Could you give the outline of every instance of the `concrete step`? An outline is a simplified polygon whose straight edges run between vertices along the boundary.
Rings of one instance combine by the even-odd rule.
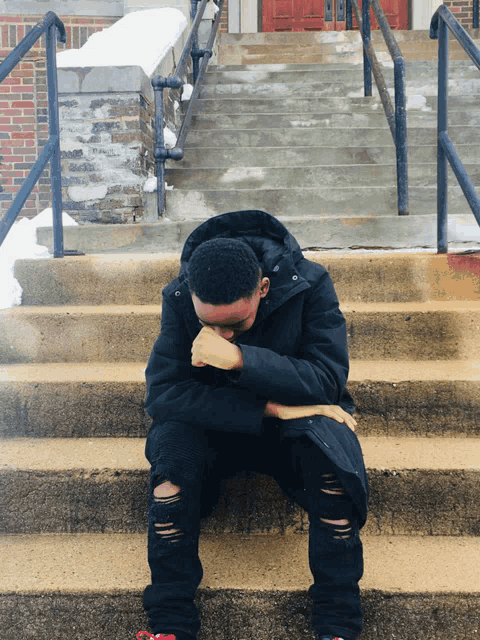
[[[146,531],[146,524],[149,466],[144,456],[144,438],[46,439],[3,439],[1,448],[0,473],[2,520],[0,527],[1,533],[117,533]],[[428,535],[479,536],[480,438],[373,437],[359,434],[370,482],[370,511],[366,532],[375,535]],[[302,533],[308,528],[305,513],[287,500],[270,477],[245,472],[229,481],[214,512],[206,522],[203,529],[215,534],[230,533]]]
[[[320,147],[264,147],[258,148],[250,147],[221,149],[217,148],[189,149],[181,162],[169,161],[166,168],[173,169],[190,169],[199,168],[206,169],[221,168],[228,169],[250,167],[295,167],[359,165],[387,165],[396,163],[396,156],[394,146],[390,146]],[[433,145],[424,145],[414,146],[410,145],[408,149],[408,160],[410,168],[417,164],[437,164],[437,147]],[[478,148],[474,145],[456,145],[456,149],[463,163],[474,164],[479,160]]]
[[[380,128],[352,128],[336,127],[312,128],[284,128],[259,130],[255,129],[248,129],[233,131],[227,131],[220,129],[212,129],[204,131],[191,130],[185,149],[211,147],[224,148],[253,147],[261,148],[266,147],[349,147],[353,142],[354,146],[393,146],[393,140],[385,117],[384,126]],[[480,144],[480,139],[479,127],[472,127],[451,125],[447,131],[454,144]],[[436,132],[434,127],[410,127],[408,133],[408,141],[411,146],[436,144]]]
[[[218,63],[227,65],[284,64],[334,64],[338,62],[356,64],[363,64],[363,54],[360,46],[340,45],[330,50],[323,45],[304,47],[300,50],[296,46],[271,48],[253,51],[250,47],[234,47],[225,46],[218,53]],[[407,63],[414,61],[438,61],[438,45],[435,41],[433,45],[427,42],[424,46],[415,45],[409,46],[401,45],[401,53]],[[465,60],[466,54],[463,49],[453,46],[449,54],[449,61]],[[381,63],[388,62],[391,58],[390,54],[385,46],[381,47],[375,47],[377,58]],[[480,43],[476,42],[477,48]]]
[[[0,367],[0,434],[2,438],[29,437],[52,438],[113,437],[142,437],[147,433],[151,420],[144,411],[145,385],[144,371],[146,362],[128,363],[92,363],[11,365]],[[366,361],[352,360],[349,379],[349,389],[355,399],[360,435],[367,435],[456,437],[461,436],[480,436],[480,364],[474,361]]]
[[[397,177],[397,168],[394,160],[391,164],[377,165],[360,164],[356,165],[288,167],[257,167],[211,168],[205,169],[201,168],[185,169],[181,168],[167,169],[165,175],[168,184],[179,190],[237,190],[235,191],[258,189],[266,190],[279,189],[322,189],[353,188],[364,188],[392,185],[396,185]],[[408,173],[409,188],[437,186],[437,163],[424,163],[422,164],[410,164]],[[477,188],[480,184],[480,157],[476,164],[464,163],[465,168],[472,182]],[[455,178],[452,171],[451,179]]]
[[[100,637],[114,637],[119,640],[132,640],[138,630],[147,628],[141,595],[150,578],[145,558],[146,542],[144,534],[88,534],[76,535],[3,536],[0,544],[4,577],[1,589],[1,623],[4,640],[14,640],[25,635],[27,613],[37,640],[51,640],[65,633],[65,626],[75,630],[75,640],[96,640]],[[472,637],[478,632],[478,609],[480,605],[477,576],[480,570],[480,541],[474,538],[464,539],[434,536],[366,537],[364,541],[365,557],[365,574],[361,584],[365,623],[364,639],[372,640],[380,634],[387,640],[398,638],[399,628],[405,637],[414,637],[420,633],[427,640],[446,635],[454,640]],[[202,638],[249,640],[251,636],[289,640],[292,636],[312,638],[308,616],[309,600],[305,592],[311,582],[307,559],[307,536],[245,537],[238,534],[221,537],[203,535],[200,542],[200,552],[205,572],[198,599],[202,623]]]
[[[0,311],[0,362],[4,364],[14,363],[81,362],[118,362],[147,361],[160,327],[161,305],[135,305],[111,306],[22,307]],[[356,359],[445,360],[470,360],[480,358],[480,343],[477,338],[480,324],[480,301],[447,302],[397,303],[349,303],[342,305],[346,317],[351,357]]]
[[[346,83],[363,81],[363,65],[343,64],[342,67],[334,64],[328,65],[309,65],[301,64],[299,69],[288,68],[275,70],[270,66],[258,66],[252,70],[243,68],[233,69],[212,69],[204,77],[204,84],[208,86],[217,85],[237,85],[274,84],[283,83],[287,84],[326,83]],[[438,65],[433,61],[429,62],[424,61],[407,63],[405,73],[405,81],[431,80],[437,77]],[[466,60],[459,63],[455,61],[449,71],[449,78],[457,80],[477,79],[479,75],[478,68]],[[393,62],[385,61],[382,65],[382,70],[386,80],[393,74]]]
[[[371,256],[371,250],[437,250],[437,213],[406,216],[397,216],[395,194],[389,189],[384,210],[377,215],[362,214],[354,216],[351,208],[346,217],[344,209],[341,214],[321,215],[317,204],[314,216],[278,216],[279,220],[286,226],[297,239],[303,249],[328,250],[367,251]],[[186,211],[192,213],[192,219],[182,219],[182,209],[176,210],[172,199],[168,214],[174,218],[157,218],[155,198],[145,200],[151,211],[152,221],[126,225],[93,224],[64,228],[65,248],[90,253],[134,253],[181,252],[185,240],[196,227],[210,217],[215,206],[215,200],[211,208],[206,206],[203,194],[194,194],[192,198],[190,193],[189,205]],[[450,210],[448,222],[449,251],[479,250],[480,236],[478,226],[471,212],[456,214]],[[37,231],[38,242],[52,250],[52,228],[42,228]],[[423,206],[429,206],[436,201],[435,189],[428,189]],[[266,208],[257,196],[255,203],[251,197],[254,208]],[[222,211],[238,210],[242,200],[237,200],[233,209],[224,208],[222,203]],[[465,205],[465,199],[458,196],[459,204]],[[449,196],[451,206],[453,198]],[[205,217],[200,213],[206,211]]]
[[[294,216],[300,211],[308,223],[308,217],[318,232],[321,228],[324,235],[310,238],[304,246],[325,248],[364,247],[368,248],[423,247],[436,247],[436,241],[431,234],[437,209],[437,186],[409,187],[409,209],[411,217],[419,217],[422,221],[392,222],[388,228],[388,220],[398,215],[397,185],[392,181],[389,186],[356,187],[354,192],[346,186],[333,189],[327,187],[263,189],[255,188],[196,190],[183,190],[177,189],[167,192],[166,205],[169,218],[175,222],[178,218],[205,219],[227,211],[262,208],[283,217]],[[453,232],[450,237],[451,241],[480,243],[480,231],[467,202],[459,186],[450,186],[448,194],[449,222]],[[401,241],[401,236],[394,233],[392,224],[398,226],[402,237],[408,237],[410,244]],[[338,233],[345,232],[346,228],[352,229],[353,237],[339,237]],[[150,199],[149,209],[154,210],[154,196],[147,193],[147,204]],[[335,223],[324,222],[322,227],[322,217],[335,219]],[[378,233],[366,236],[364,232],[372,231],[377,228]],[[372,218],[383,218],[377,222]]]
[[[384,110],[378,96],[366,97],[362,96],[357,98],[335,97],[302,98],[302,96],[279,99],[273,97],[253,98],[246,100],[233,100],[229,98],[203,99],[198,100],[194,114],[222,114],[222,117],[231,114],[243,115],[251,114],[312,113],[369,113]],[[480,107],[480,99],[477,94],[471,95],[455,95],[449,96],[449,111],[455,119],[454,111],[478,111]],[[424,110],[437,111],[437,96],[423,96],[420,91],[421,99],[411,96],[407,103],[408,113],[424,112]]]
[[[297,95],[302,98],[315,97],[360,97],[364,96],[364,85],[361,73],[358,73],[358,80],[344,81],[339,77],[338,79],[324,82],[320,81],[307,83],[299,82],[284,83],[280,82],[267,82],[251,84],[229,84],[203,85],[198,96],[203,99],[216,97],[247,98],[251,96],[260,97],[289,97]],[[406,86],[408,95],[417,94],[433,96],[438,95],[438,83],[436,78],[427,77],[408,80]],[[480,74],[476,73],[477,77],[467,78],[449,78],[449,89],[458,94],[474,93],[478,94],[480,83]],[[391,78],[385,78],[387,85],[393,89],[393,73]],[[375,87],[374,94],[378,93]]]
[[[314,71],[351,70],[355,69],[357,65],[338,61],[320,65],[307,63],[293,64],[287,64],[249,65],[229,65],[210,63],[207,68],[205,78],[209,78],[211,74],[216,74],[220,72],[254,72],[258,73],[267,72],[291,72]],[[431,69],[433,73],[437,73],[438,67],[438,61],[425,61],[411,60],[407,66],[407,71],[414,70],[424,71],[426,69]],[[457,69],[474,68],[471,58],[467,57],[462,60],[453,60],[451,65],[449,65],[449,70],[453,72]],[[390,61],[379,60],[380,64],[386,68],[392,68],[390,57]]]
[[[383,108],[373,113],[321,113],[315,112],[309,113],[232,115],[205,114],[197,115],[192,118],[192,124],[196,131],[229,129],[234,130],[251,129],[258,129],[262,130],[279,128],[310,129],[324,127],[380,128],[388,126]],[[435,111],[428,112],[412,110],[408,112],[407,125],[414,128],[425,127],[437,129],[438,123],[438,117]],[[452,114],[451,123],[457,126],[478,126],[480,122],[480,111],[458,111]]]
[[[243,34],[223,33],[219,34],[219,43],[221,47],[228,45],[255,44],[267,45],[272,44],[323,44],[338,44],[352,42],[361,43],[361,35],[357,29],[349,31],[324,31],[302,32],[272,32]],[[431,40],[429,30],[395,30],[394,35],[398,44],[411,43],[436,43]],[[383,35],[380,30],[372,30],[371,35],[372,42],[375,46],[386,44]],[[465,29],[473,40],[480,40],[480,29]]]
[[[178,274],[181,254],[113,254],[72,257],[64,260],[18,260],[15,266],[15,275],[23,289],[23,304],[28,306],[39,305],[53,306],[66,305],[157,305],[161,304],[161,290]],[[304,257],[326,267],[332,276],[341,303],[356,302],[415,302],[459,300],[480,300],[480,255],[440,255],[429,253],[412,253],[390,252],[363,254],[350,254],[307,251]]]

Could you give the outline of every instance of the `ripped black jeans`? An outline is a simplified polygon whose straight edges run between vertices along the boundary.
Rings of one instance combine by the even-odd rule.
[[[336,478],[334,467],[320,449],[307,438],[281,438],[276,431],[268,431],[262,436],[209,431],[181,423],[153,425],[147,438],[146,455],[151,465],[149,505],[148,556],[152,582],[144,591],[144,604],[153,633],[174,633],[178,640],[196,639],[200,624],[194,598],[203,575],[198,549],[201,517],[208,515],[218,496],[219,479],[234,475],[241,470],[249,470],[273,476],[284,491],[307,509],[309,516],[309,562],[313,577],[313,584],[309,591],[312,601],[312,625],[316,635],[331,635],[354,640],[362,630],[362,616],[358,583],[363,574],[363,552],[353,503]],[[167,483],[180,489],[161,499],[154,496],[154,489]]]

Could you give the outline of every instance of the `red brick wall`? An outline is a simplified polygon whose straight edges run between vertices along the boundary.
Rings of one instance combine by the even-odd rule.
[[[473,28],[473,0],[444,0],[444,3],[450,10],[455,16],[462,26],[466,28]]]
[[[0,219],[9,207],[17,191],[25,179],[48,138],[47,90],[44,39],[42,37],[0,85]],[[81,47],[90,35],[116,22],[119,18],[102,18],[67,16],[61,17],[67,32],[67,44],[57,43],[57,50]],[[43,16],[31,16],[25,17],[0,15],[0,59],[4,59],[36,23],[41,20]],[[25,204],[21,215],[32,217],[45,208],[51,205],[51,198],[49,165],[47,165],[34,190]]]
[[[223,9],[222,14],[219,25],[219,32],[228,32],[228,0],[225,0]]]

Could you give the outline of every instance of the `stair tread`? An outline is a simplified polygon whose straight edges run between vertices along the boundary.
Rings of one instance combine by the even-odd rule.
[[[149,465],[144,455],[145,438],[124,437],[112,438],[18,438],[1,440],[0,471],[13,471],[20,470],[54,472],[74,470],[117,470],[140,471],[149,469]],[[480,471],[480,439],[464,437],[444,437],[440,438],[412,436],[402,437],[376,436],[367,436],[361,435],[361,422],[357,430],[364,454],[366,466],[370,469],[412,470],[469,470]]]
[[[360,313],[408,313],[436,312],[459,313],[480,312],[480,301],[474,300],[449,300],[447,301],[405,302],[369,302],[365,303],[354,301],[348,301],[339,304],[343,312],[348,312],[352,311]],[[20,306],[0,311],[0,315],[60,315],[121,315],[131,313],[146,315],[150,314],[155,315],[161,313],[161,305],[68,305],[64,306]]]
[[[74,363],[14,364],[0,366],[0,383],[26,383],[45,384],[51,383],[130,382],[144,383],[145,362],[85,363],[86,362]],[[457,361],[443,360],[430,361],[394,360],[360,360],[350,359],[349,381],[362,381],[362,380],[395,382],[410,381],[480,381],[480,363],[476,361],[461,360]]]
[[[2,567],[1,593],[24,593],[57,592],[69,593],[142,591],[149,582],[149,573],[146,560],[146,536],[142,534],[44,534],[34,535],[0,536],[0,563]],[[365,556],[365,574],[360,584],[362,590],[380,590],[392,593],[480,593],[480,538],[465,538],[437,536],[363,536]],[[279,535],[203,534],[200,538],[200,555],[206,570],[201,589],[232,589],[250,591],[304,591],[311,585],[311,578],[307,557],[308,535]]]

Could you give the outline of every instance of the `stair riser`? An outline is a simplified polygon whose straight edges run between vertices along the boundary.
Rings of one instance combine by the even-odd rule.
[[[0,624],[3,630],[3,640],[19,640],[31,627],[34,640],[47,640],[64,635],[67,620],[71,629],[75,629],[75,640],[97,640],[102,637],[118,640],[131,640],[139,630],[148,628],[143,606],[141,590],[132,590],[127,593],[68,593],[12,594],[2,595],[0,601]],[[313,640],[309,623],[310,600],[305,592],[291,591],[283,593],[233,589],[200,589],[197,600],[202,624],[202,637],[220,640],[248,640],[253,636],[263,638],[268,627],[268,636],[280,640],[290,640],[295,637]],[[436,637],[446,636],[454,640],[474,637],[478,630],[479,594],[447,593],[393,594],[389,591],[364,589],[362,593],[362,606],[365,618],[364,640],[374,640],[380,636],[386,640],[396,640],[400,628],[403,636],[415,640],[432,640]]]
[[[259,73],[268,72],[291,72],[312,71],[316,72],[337,70],[342,71],[352,71],[352,64],[338,61],[330,64],[323,64],[320,69],[319,66],[314,64],[288,64],[252,65],[243,65],[240,69],[238,65],[229,65],[209,63],[204,77],[209,78],[211,74],[230,72],[255,72]],[[417,70],[421,72],[428,68],[432,70],[432,73],[437,73],[438,67],[438,61],[413,61],[408,64],[407,72],[411,72]],[[453,61],[453,65],[449,65],[449,70],[454,73],[458,69],[463,70],[474,67],[472,62],[467,56],[464,60]],[[391,58],[387,61],[379,61],[381,65],[387,68],[392,68],[392,61]]]
[[[254,70],[213,70],[205,76],[205,86],[245,84],[249,85],[275,83],[293,84],[298,83],[356,83],[363,80],[363,65],[351,65],[349,69],[329,69],[319,65],[316,69],[308,69],[271,71],[262,69]],[[424,81],[431,82],[437,75],[437,69],[435,64],[416,65],[408,65],[405,72],[405,80],[417,82]],[[455,64],[450,73],[455,76],[455,80],[479,79],[479,70],[472,64],[459,65]],[[393,74],[393,62],[382,64],[382,70],[386,81],[391,81],[389,75]]]
[[[357,128],[361,127],[372,128],[383,128],[388,124],[383,109],[376,108],[375,113],[322,113],[315,112],[308,114],[299,113],[286,115],[280,114],[254,114],[250,116],[234,115],[209,115],[193,116],[192,123],[196,131],[229,129],[233,130],[252,129],[273,129],[277,128],[310,129],[330,126],[334,127]],[[408,114],[408,126],[415,128],[425,127],[437,129],[438,123],[438,117],[436,112],[422,112],[412,109]],[[455,126],[480,126],[480,112],[455,112],[451,119]]]
[[[200,90],[199,97],[203,99],[216,97],[238,99],[252,96],[259,97],[291,97],[297,95],[302,98],[317,97],[364,97],[364,86],[361,77],[356,81],[348,81],[343,83],[341,79],[334,81],[305,83],[300,82],[285,84],[281,83],[235,84],[220,84],[213,86],[206,85]],[[407,97],[413,95],[434,96],[438,95],[438,84],[435,78],[428,80],[417,79],[407,83],[406,92]],[[478,92],[480,87],[480,73],[478,78],[466,79],[449,79],[449,86],[454,93],[461,94]],[[386,78],[387,86],[393,87],[393,76],[390,80]]]
[[[320,53],[317,46],[309,50],[297,51],[280,50],[275,52],[266,51],[255,53],[249,53],[242,49],[225,49],[220,52],[218,58],[218,63],[224,65],[246,65],[293,64],[333,64],[340,61],[345,63],[349,62],[359,66],[363,61],[361,52],[350,47],[344,47],[345,52],[328,52]],[[402,54],[406,62],[424,61],[433,62],[438,61],[438,53],[437,48],[425,47],[404,47],[402,49]],[[453,48],[449,55],[449,61],[461,61],[465,59],[465,51]],[[383,63],[392,59],[387,49],[376,48],[377,59]]]
[[[357,249],[361,248],[390,250],[395,249],[429,248],[437,250],[437,216],[434,205],[436,196],[435,189],[415,189],[415,206],[420,206],[422,215],[398,216],[395,193],[387,188],[382,210],[371,199],[372,211],[379,208],[378,215],[369,215],[352,216],[353,208],[358,209],[358,203],[349,203],[347,220],[342,216],[347,210],[347,203],[336,218],[334,210],[340,208],[334,202],[329,204],[330,217],[325,215],[326,209],[319,215],[318,203],[306,202],[303,193],[300,202],[316,216],[295,216],[279,218],[297,239],[302,248],[316,248],[322,250]],[[213,194],[171,191],[169,195],[169,221],[161,219],[158,223],[130,225],[91,225],[79,227],[65,227],[64,232],[65,248],[90,253],[104,252],[108,249],[125,253],[146,252],[181,252],[186,239],[195,228],[215,213],[214,207],[219,201],[222,211],[240,210],[245,202],[247,208],[259,208],[258,192],[244,200],[245,193],[233,192],[236,199],[225,200]],[[449,191],[449,208],[448,229],[450,247],[457,246],[463,249],[477,246],[480,241],[479,229],[462,195],[452,193],[453,187]],[[282,194],[283,201],[263,192],[261,207],[268,211],[268,198],[274,206],[280,205],[288,213],[295,211],[293,198],[289,206],[286,193]],[[40,244],[52,249],[52,229],[40,229],[37,233]],[[156,202],[153,196],[146,203],[151,209],[153,220],[157,220]],[[191,219],[174,220],[177,212],[182,212],[181,206],[186,203],[185,214],[191,214]],[[454,213],[455,208],[464,212]],[[207,201],[207,195],[212,205]]]
[[[268,147],[346,147],[352,145],[357,146],[393,146],[393,140],[385,118],[384,129],[343,128],[345,127],[323,129],[319,128],[300,129],[256,130],[226,131],[219,130],[199,131],[192,130],[185,147],[186,149],[210,147],[223,148],[253,147],[257,148]],[[454,126],[449,126],[449,135],[454,144],[480,144],[480,133],[478,127]],[[435,127],[425,128],[412,128],[409,131],[408,145],[435,145],[437,140]]]
[[[143,380],[136,382],[101,382],[45,383],[40,380],[27,383],[2,383],[0,391],[0,438],[33,437],[144,437],[152,422],[144,410],[145,384]],[[355,400],[360,432],[364,435],[386,435],[391,436],[426,435],[439,437],[480,436],[480,381],[450,381],[438,380],[394,382],[358,381],[349,381],[349,389]]]
[[[80,470],[53,472],[17,471],[0,473],[2,520],[0,524],[0,532],[4,534],[63,533],[129,533],[146,532],[149,471]],[[480,536],[480,472],[462,470],[446,471],[369,469],[370,496],[369,517],[364,533],[374,535],[421,535]],[[204,531],[212,534],[237,533],[302,534],[308,530],[308,518],[302,510],[288,502],[273,479],[267,476],[245,474],[227,482],[227,487],[214,512],[204,524]]]
[[[376,147],[366,147],[335,148],[309,147],[298,148],[284,147],[275,147],[259,149],[250,148],[226,149],[207,148],[202,150],[198,149],[190,149],[181,162],[171,162],[166,166],[171,169],[195,169],[222,168],[229,169],[247,167],[257,167],[266,168],[328,166],[333,167],[337,165],[372,165],[395,164],[396,160],[395,150],[392,146]],[[408,152],[408,161],[411,168],[416,164],[428,163],[436,165],[437,159],[437,147],[430,145],[410,146]],[[464,164],[475,164],[479,159],[478,149],[472,145],[457,145],[456,149]]]
[[[140,257],[134,262],[117,255],[116,259],[106,256],[71,258],[67,260],[20,260],[16,262],[15,275],[23,290],[23,304],[28,306],[39,305],[51,306],[72,305],[132,305],[162,304],[161,290],[179,273],[180,254],[167,254],[155,259],[144,259]],[[328,269],[334,281],[338,297],[343,304],[350,302],[423,302],[429,300],[480,300],[480,258],[474,255],[466,256],[457,256],[387,253],[384,257],[374,253],[368,262],[356,256],[318,252],[309,252],[306,257],[313,262],[321,264]]]
[[[353,42],[361,44],[361,36],[358,30],[343,31],[284,32],[269,32],[245,34],[221,33],[219,41],[221,49],[233,45],[253,44],[262,46],[292,44],[331,44]],[[395,30],[394,35],[398,44],[416,43],[437,48],[437,43],[430,38],[428,29],[426,30]],[[380,45],[385,46],[385,41],[381,31],[376,29],[371,31],[371,42],[376,46]],[[473,40],[478,40],[480,36],[480,29],[465,29]],[[451,46],[458,46],[454,40]]]
[[[399,234],[388,230],[387,216],[395,216],[399,213],[396,188],[393,181],[391,187],[379,187],[360,188],[354,193],[346,187],[333,189],[325,188],[297,189],[257,189],[201,191],[193,190],[173,190],[166,195],[170,218],[175,219],[176,212],[181,212],[182,218],[205,219],[227,211],[255,209],[259,207],[280,216],[296,216],[299,212],[304,216],[317,217],[318,231],[322,222],[319,218],[346,216],[342,221],[338,219],[330,226],[323,226],[321,233],[309,238],[302,235],[302,246],[337,249],[346,247],[389,248],[414,246],[421,247],[436,247],[436,241],[432,244],[431,227],[435,222],[430,218],[437,213],[437,186],[423,187],[409,187],[409,206],[411,217],[428,218],[429,222],[419,223],[422,239],[411,233],[410,221],[404,225],[407,232],[399,228]],[[455,214],[466,216],[469,226],[458,236],[454,232],[449,241],[478,242],[480,237],[478,227],[460,187],[450,186],[449,191],[449,221],[453,222]],[[385,230],[384,235],[375,233],[368,238],[361,231],[368,228],[369,233],[381,228]],[[341,235],[349,231],[355,231],[355,236],[349,239]],[[404,244],[401,238],[406,236],[411,244]],[[376,221],[376,216],[384,219]]]
[[[223,169],[167,169],[165,176],[169,185],[173,185],[174,189],[187,190],[222,190],[265,189],[320,189],[355,188],[396,185],[397,177],[395,161],[391,164],[382,166],[372,165],[351,165],[334,167],[322,166],[279,168],[243,167]],[[430,164],[412,164],[409,168],[409,184],[412,189],[416,187],[437,187],[437,163]],[[480,186],[480,164],[463,164],[474,186]]]
[[[144,312],[140,315],[131,310],[126,313],[109,313],[108,307],[99,313],[74,312],[70,306],[68,313],[36,313],[33,309],[30,313],[18,314],[13,312],[0,314],[0,363],[89,362],[136,362],[147,361],[160,327],[160,312]],[[349,337],[350,357],[357,359],[458,360],[480,358],[480,344],[478,340],[478,328],[480,324],[480,311],[369,312],[346,309],[345,313]]]
[[[382,103],[376,95],[372,97],[343,98],[339,97],[301,98],[287,98],[283,99],[267,98],[253,98],[246,101],[237,101],[230,99],[203,99],[198,101],[194,110],[194,114],[221,114],[221,117],[231,114],[245,115],[249,113],[258,114],[302,113],[307,114],[314,113],[366,113],[383,111]],[[456,118],[454,111],[464,111],[471,112],[480,110],[480,98],[475,95],[466,95],[464,96],[449,96],[449,112],[452,118]],[[435,96],[425,96],[424,108],[437,110],[437,100]],[[408,114],[416,114],[422,107],[421,103],[411,98]]]

